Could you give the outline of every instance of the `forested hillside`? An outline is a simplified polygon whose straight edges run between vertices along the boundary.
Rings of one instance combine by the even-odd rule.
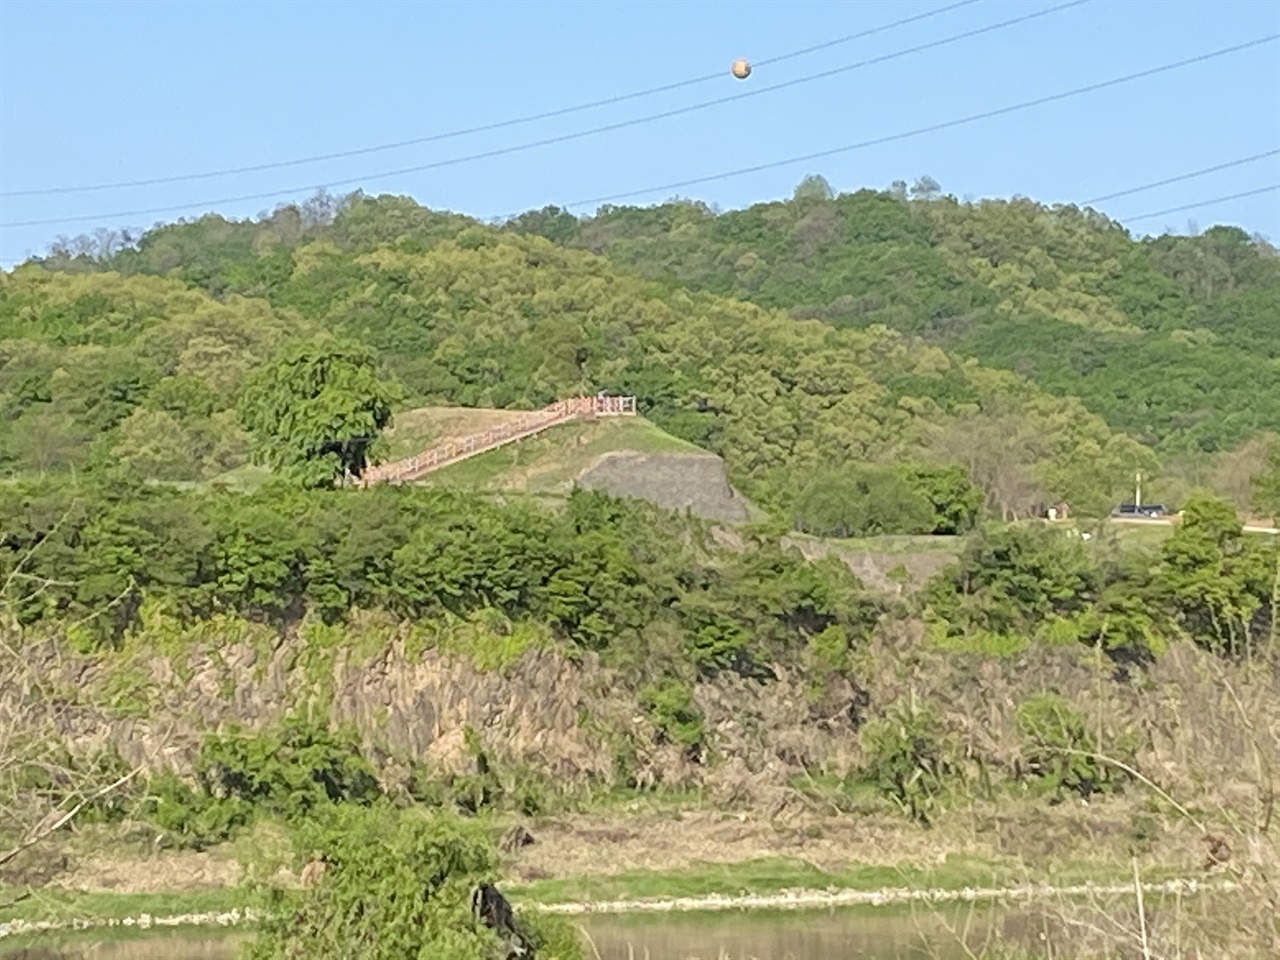
[[[402,199],[355,197],[330,212],[284,210],[261,222],[230,224],[216,218],[158,228],[129,250],[99,257],[60,255],[4,275],[0,288],[2,448],[9,472],[131,465],[141,475],[179,481],[213,477],[245,461],[249,446],[235,409],[247,371],[283,345],[330,334],[373,351],[384,382],[402,403],[535,407],[571,392],[605,390],[638,395],[642,411],[666,430],[725,456],[733,481],[765,508],[789,510],[815,469],[851,464],[911,462],[961,466],[980,485],[997,516],[1027,516],[1041,503],[1065,498],[1081,509],[1104,510],[1127,489],[1135,468],[1154,472],[1156,456],[1135,440],[1111,430],[1073,398],[1050,396],[1020,375],[994,370],[885,326],[845,330],[732,298],[636,277],[603,257],[426,210]]]
[[[1214,227],[1197,236],[1166,236],[1137,243],[1121,226],[1087,209],[1049,207],[1024,199],[959,203],[926,181],[908,196],[904,187],[834,196],[819,177],[803,182],[792,199],[719,214],[698,203],[674,203],[652,208],[606,208],[581,223],[554,210],[524,215],[510,226],[590,249],[644,276],[744,299],[842,327],[889,326],[993,366],[1022,372],[1055,396],[1077,396],[1112,426],[1172,455],[1237,447],[1257,431],[1280,426],[1280,260],[1274,247],[1235,228]]]
[[[1101,217],[1019,201],[961,205],[927,189],[833,197],[811,180],[789,201],[718,216],[694,204],[605,211],[583,222],[551,209],[497,227],[389,197],[322,198],[246,223],[207,217],[124,238],[101,232],[0,275],[0,905],[23,905],[57,876],[71,816],[81,845],[106,857],[243,848],[248,878],[285,878],[308,857],[330,873],[303,893],[271,892],[260,956],[287,956],[306,902],[305,943],[331,942],[337,915],[354,943],[385,927],[362,903],[391,903],[403,942],[464,936],[468,958],[490,955],[467,910],[470,884],[499,871],[494,832],[530,821],[558,884],[566,871],[616,872],[597,828],[580,863],[558,855],[552,821],[601,810],[625,823],[648,793],[661,808],[654,851],[691,796],[733,830],[751,814],[771,826],[766,849],[805,858],[820,839],[852,861],[848,837],[873,836],[876,884],[899,881],[898,860],[955,867],[966,890],[1003,878],[1057,878],[1078,859],[1089,875],[1209,871],[1187,853],[1218,834],[1236,836],[1246,892],[1175,939],[1248,949],[1277,940],[1272,852],[1280,571],[1276,538],[1245,531],[1241,508],[1280,516],[1280,398],[1275,251],[1226,229],[1139,244]],[[423,437],[430,406],[528,408],[598,389],[637,396],[645,445],[713,450],[767,522],[715,523],[586,490],[485,489],[481,457],[457,484],[360,487],[350,482],[407,436]],[[1174,468],[1232,498],[1188,491],[1177,525],[1092,523],[1129,494],[1136,469],[1159,492]],[[1065,498],[1080,526],[1027,519]],[[422,915],[422,889],[452,876],[451,894]],[[902,559],[923,540],[934,557],[918,580]],[[886,561],[864,582],[848,558],[857,549]],[[528,844],[517,840],[501,858],[505,886]]]

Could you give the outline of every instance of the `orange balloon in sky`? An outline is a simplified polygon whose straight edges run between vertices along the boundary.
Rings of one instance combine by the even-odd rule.
[[[746,59],[740,58],[733,61],[731,69],[734,76],[739,79],[745,79],[751,74],[751,67],[749,63]]]

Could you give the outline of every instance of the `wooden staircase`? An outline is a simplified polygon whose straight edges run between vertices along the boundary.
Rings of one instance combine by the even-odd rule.
[[[374,465],[367,468],[360,480],[360,485],[366,487],[379,482],[403,483],[415,480],[430,472],[499,447],[537,434],[551,427],[575,420],[617,416],[634,416],[636,412],[636,397],[580,396],[558,401],[541,410],[524,413],[503,424],[480,433],[450,439],[411,457],[389,463]]]

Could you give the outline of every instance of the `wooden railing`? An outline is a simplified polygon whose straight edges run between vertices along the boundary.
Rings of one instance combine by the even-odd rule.
[[[636,397],[581,396],[558,401],[541,410],[524,413],[498,426],[480,433],[450,439],[437,446],[410,457],[389,463],[374,465],[367,468],[360,480],[362,487],[381,482],[401,483],[414,480],[432,471],[530,436],[562,423],[605,416],[634,416],[636,412]]]

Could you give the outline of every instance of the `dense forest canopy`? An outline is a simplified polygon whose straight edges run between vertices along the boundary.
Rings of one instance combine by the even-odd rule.
[[[795,199],[717,215],[700,204],[676,203],[654,208],[605,208],[570,231],[563,222],[544,213],[517,220],[513,226],[591,249],[644,276],[669,278],[684,286],[739,297],[844,327],[883,324],[995,366],[1024,373],[1050,393],[1079,397],[1112,426],[1166,452],[1215,451],[1237,446],[1255,432],[1280,425],[1280,260],[1274,247],[1233,227],[1214,227],[1197,236],[1165,236],[1136,243],[1121,226],[1087,209],[1044,206],[1025,199],[969,203],[865,190],[836,197],[801,186]]]
[[[552,207],[495,226],[421,207],[407,197],[319,196],[251,222],[212,217],[160,226],[136,238],[105,233],[57,243],[47,257],[2,275],[0,289],[0,464],[11,473],[128,465],[146,476],[170,480],[210,479],[247,461],[252,440],[237,407],[252,366],[324,335],[372,350],[389,388],[407,403],[531,407],[579,390],[629,392],[661,427],[725,455],[734,481],[768,508],[791,509],[805,472],[855,462],[957,464],[979,485],[995,513],[1012,518],[1064,499],[1085,510],[1106,510],[1142,470],[1167,497],[1208,481],[1245,507],[1280,417],[1280,260],[1270,245],[1227,227],[1140,242],[1098,213],[1022,200],[957,203],[929,180],[835,196],[820,177],[808,177],[791,199],[721,214],[683,200],[649,208],[605,208],[583,220]]]

